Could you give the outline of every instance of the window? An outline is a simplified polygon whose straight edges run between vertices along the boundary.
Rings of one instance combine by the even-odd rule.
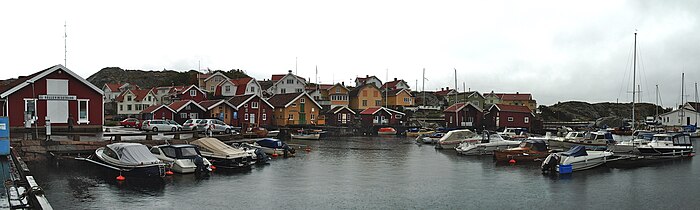
[[[337,121],[339,121],[339,123],[342,119],[342,114],[345,114],[343,113],[338,113],[337,116]]]
[[[453,123],[453,118],[451,115],[449,118],[449,122],[452,123]]]
[[[379,92],[377,91],[373,91],[373,96],[375,97],[379,97]]]
[[[303,90],[304,89],[297,88],[296,91],[297,93],[301,93]]]
[[[305,98],[301,98],[300,101],[300,103],[305,103]]]
[[[127,105],[127,110],[130,111],[132,110],[132,105]]]
[[[529,123],[529,117],[525,117],[524,119],[524,123]]]
[[[88,118],[88,113],[89,109],[88,108],[88,104],[89,100],[85,99],[79,99],[78,102],[78,123],[83,123],[81,122],[89,123]]]
[[[198,118],[198,113],[191,113],[189,114],[190,118],[194,119]]]
[[[215,86],[210,86],[210,91],[214,91],[215,90]]]
[[[187,113],[182,113],[181,112],[180,117],[184,119],[187,118],[188,114],[187,116]]]
[[[24,110],[26,114],[30,114],[32,116],[37,116],[36,111],[36,99],[24,99],[25,103],[25,110]]]
[[[228,85],[225,86],[225,91],[228,92],[230,92],[231,87]]]
[[[362,106],[367,106],[367,100],[362,100]]]
[[[336,92],[335,90],[336,93],[340,93],[340,88],[336,88]]]
[[[410,101],[410,98],[404,98],[404,102],[406,103],[410,103],[411,99]]]
[[[320,98],[319,96],[314,96],[314,100],[318,101]]]
[[[244,114],[244,120],[248,120],[249,118],[249,114],[245,113],[247,114]]]
[[[285,88],[281,88],[280,92],[281,94],[285,94],[286,93],[286,89]]]
[[[310,117],[311,120],[315,120],[315,115],[313,114],[311,114]]]
[[[375,106],[381,106],[381,100],[375,100]]]
[[[296,107],[297,106],[295,102],[294,104],[293,102],[292,107]],[[280,109],[280,111],[281,111],[281,110]]]
[[[313,106],[311,109],[311,112],[314,112],[315,110],[315,108]]]
[[[131,96],[127,96],[127,101],[132,101],[132,97]]]
[[[509,117],[507,118],[508,122],[513,122],[514,120],[514,118],[513,117]]]
[[[191,105],[188,105],[183,109],[187,110],[191,110]]]
[[[255,109],[258,108],[258,102],[252,102],[251,104],[251,108]]]
[[[190,95],[191,96],[196,96],[197,94],[196,90],[191,90],[189,91]]]
[[[293,120],[293,116],[294,115],[290,114],[289,113],[288,120]]]
[[[294,80],[292,79],[287,79],[287,84],[293,84],[294,82]]]
[[[262,115],[262,120],[265,121],[266,119],[266,115],[264,112]]]
[[[123,111],[123,105],[119,105],[120,112],[121,111]]]
[[[366,97],[367,95],[367,90],[363,90],[362,92],[362,96]]]
[[[253,86],[250,87],[250,92],[255,92],[255,87]]]

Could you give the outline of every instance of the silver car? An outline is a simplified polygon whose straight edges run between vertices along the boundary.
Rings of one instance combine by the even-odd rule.
[[[182,126],[182,130],[193,131],[191,130],[204,131],[203,129],[199,130],[198,125],[205,120],[197,119],[188,119],[188,120],[184,122]]]
[[[183,130],[183,126],[176,122],[177,121],[171,120],[165,120],[167,123],[173,125],[177,127],[177,131],[179,131]]]
[[[217,119],[204,119],[197,125],[197,129],[201,131],[205,131],[207,134],[210,130],[213,133],[221,133],[230,134],[232,130],[233,132],[233,127],[228,125],[222,121]]]
[[[178,129],[176,125],[169,124],[167,121],[163,120],[147,120],[142,123],[141,129],[147,131],[151,131],[155,132],[162,131],[177,131],[177,129]]]

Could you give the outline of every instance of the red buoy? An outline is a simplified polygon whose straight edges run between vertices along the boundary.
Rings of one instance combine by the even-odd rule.
[[[169,170],[170,171],[166,171],[165,174],[168,175],[173,175],[174,173],[173,172]]]
[[[216,166],[212,165],[210,167],[211,170],[216,170]]]
[[[515,164],[516,162],[516,160],[512,159],[510,160],[509,161],[510,164]]]
[[[306,148],[305,150],[306,152],[310,152],[312,150],[310,148]]]
[[[273,157],[277,157],[279,155],[277,153],[273,153],[272,156]]]
[[[125,177],[121,175],[120,175],[116,177],[116,180],[119,181],[124,181],[125,179]]]

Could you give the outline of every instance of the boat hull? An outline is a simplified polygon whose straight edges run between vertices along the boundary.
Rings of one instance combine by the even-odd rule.
[[[519,143],[520,142],[511,144],[489,145],[478,145],[468,148],[457,147],[456,150],[458,154],[465,155],[492,155],[495,151],[500,150],[504,150],[516,147],[518,147]]]
[[[154,164],[138,166],[126,166],[116,165],[108,162],[100,158],[95,154],[90,158],[85,160],[108,169],[119,173],[120,175],[128,177],[149,178],[161,178],[165,176],[165,164]]]
[[[209,162],[217,168],[228,169],[250,169],[255,162],[250,156],[245,157],[233,158],[223,158],[208,156],[202,155],[205,157],[209,160]]]
[[[525,152],[517,151],[504,150],[500,151],[494,151],[493,153],[494,159],[498,162],[507,162],[511,160],[515,160],[517,162],[537,162],[542,160],[547,157],[550,153],[534,152]]]
[[[320,134],[291,134],[291,138],[293,139],[306,140],[319,140],[320,138]]]
[[[588,150],[598,151],[607,150],[607,144],[592,144],[580,142],[565,141],[555,140],[548,140],[548,144],[550,148],[555,148],[568,149],[575,146],[584,146]]]
[[[638,147],[637,150],[638,150],[640,155],[643,156],[667,157],[670,158],[678,157],[689,156],[693,154],[693,149],[691,148],[664,148],[642,147]]]

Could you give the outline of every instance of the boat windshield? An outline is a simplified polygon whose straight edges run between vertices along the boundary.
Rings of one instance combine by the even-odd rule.
[[[184,147],[183,149],[182,147],[180,151],[183,158],[193,158],[199,155],[198,151],[193,147]]]
[[[445,138],[445,140],[459,140],[471,138],[475,137],[476,135],[475,133],[468,130],[460,130],[458,131],[452,131],[447,134]]]
[[[657,141],[671,141],[671,136],[663,135],[659,136],[654,136],[652,140]]]

